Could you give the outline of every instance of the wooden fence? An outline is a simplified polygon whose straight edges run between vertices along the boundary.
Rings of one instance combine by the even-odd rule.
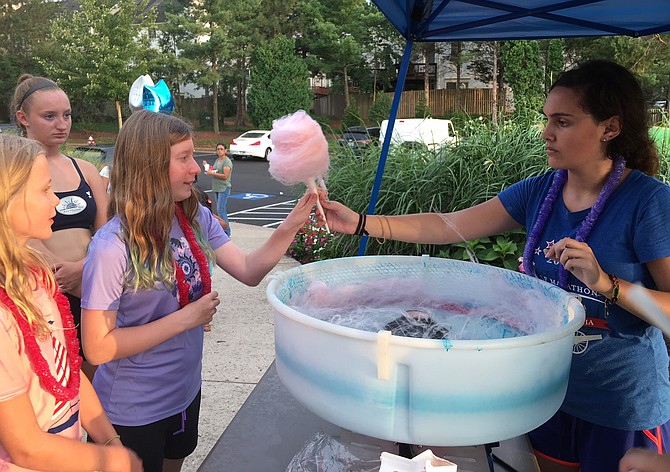
[[[493,109],[493,89],[467,89],[455,90],[439,89],[430,91],[428,107],[432,116],[437,117],[448,116],[457,112],[473,115],[482,115],[491,114]],[[338,118],[343,118],[345,108],[343,94],[331,94],[318,98],[313,101],[313,110],[316,115],[327,116]],[[424,91],[406,91],[402,93],[397,118],[412,118],[416,116],[416,109],[419,104],[424,102]],[[350,94],[350,100],[361,118],[367,121],[369,117],[369,111],[373,101],[372,94]],[[393,93],[388,93],[389,97],[393,99]]]
[[[463,89],[459,91],[460,107],[456,101],[456,90],[439,89],[430,91],[430,101],[429,106],[432,117],[448,117],[459,111],[471,115],[484,115],[492,113],[493,99],[492,89]],[[207,96],[199,98],[185,98],[181,99],[176,111],[178,115],[186,118],[196,126],[211,123],[211,98]],[[317,98],[313,102],[313,111],[315,115],[331,117],[341,119],[344,115],[344,96],[340,94],[331,94]],[[402,95],[397,118],[412,118],[416,116],[416,106],[424,100],[424,91],[404,91]],[[350,97],[351,102],[355,107],[360,117],[365,121],[369,122],[369,111],[373,101],[372,94],[352,93]],[[666,122],[668,115],[660,109],[650,109],[650,125],[658,125]],[[112,102],[108,102],[109,110],[105,109],[107,117],[116,117]],[[91,109],[84,113],[78,115],[96,117]],[[392,100],[394,93],[387,93]],[[512,105],[508,103],[508,111]],[[128,117],[128,112],[123,114]]]
[[[658,108],[654,108],[649,110],[650,124],[652,126],[662,125],[667,123],[668,119],[668,113],[663,110]]]

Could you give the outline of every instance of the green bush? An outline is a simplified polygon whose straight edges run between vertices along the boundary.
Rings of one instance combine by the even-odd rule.
[[[511,121],[501,122],[496,130],[482,118],[468,122],[460,131],[462,143],[458,146],[437,151],[392,147],[388,156],[375,213],[390,215],[432,211],[446,213],[462,209],[488,200],[513,183],[526,177],[543,173],[547,168],[544,145],[539,136],[538,127]],[[357,211],[366,211],[371,194],[379,158],[379,150],[371,150],[359,159],[347,153],[338,152],[331,159],[331,170],[328,184],[330,196]],[[457,251],[448,247],[387,241],[382,243],[372,238],[368,241],[367,254],[439,255],[441,251],[447,253]],[[332,242],[332,251],[337,257],[357,254],[359,238],[355,236],[343,236]],[[508,265],[520,255],[524,247],[516,236],[517,253],[489,261],[501,266]],[[488,246],[490,250],[498,241],[493,239]],[[486,255],[481,260],[489,259]]]
[[[346,108],[344,112],[344,116],[342,122],[342,126],[343,130],[350,127],[359,126],[366,126],[360,115],[355,105],[351,104]]]
[[[318,227],[315,216],[311,215],[309,219],[297,233],[287,251],[287,255],[302,263],[314,262],[332,257],[327,251],[329,244],[336,236],[328,232],[323,228]]]
[[[418,118],[426,118],[432,115],[429,107],[426,103],[424,99],[422,97],[417,103],[415,107],[415,117]]]
[[[371,122],[378,126],[381,125],[381,122],[389,117],[392,104],[392,99],[388,94],[384,93],[378,93],[374,102],[370,108],[368,115]]]
[[[516,270],[520,263],[520,258],[522,257],[526,234],[522,229],[517,231],[496,236],[494,240],[489,237],[481,239],[453,244],[438,253],[438,257],[443,257],[460,260],[468,260],[493,265],[511,270]]]
[[[450,213],[486,201],[514,183],[528,177],[542,174],[548,170],[545,147],[540,137],[544,122],[536,115],[526,115],[525,121],[518,119],[501,121],[496,126],[482,117],[465,121],[459,129],[462,144],[439,152],[399,147],[392,147],[387,159],[385,170],[375,210],[375,214],[394,215],[422,212]],[[440,246],[368,239],[366,254],[432,255],[464,260],[473,260],[513,270],[518,267],[525,243],[525,230],[512,232],[472,241]],[[330,197],[361,213],[367,211],[379,160],[379,148],[370,148],[359,157],[345,149],[335,149],[332,156],[328,185]],[[360,237],[351,235],[340,235],[328,241],[327,249],[319,252],[320,259],[357,255]],[[664,148],[659,179],[670,183],[670,149]]]

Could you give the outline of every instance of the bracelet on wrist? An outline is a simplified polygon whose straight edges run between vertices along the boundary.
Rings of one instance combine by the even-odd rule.
[[[618,300],[620,291],[620,287],[619,280],[617,276],[613,274],[608,274],[608,277],[612,283],[611,296],[610,298],[605,295],[605,307],[607,308],[611,305],[615,305]]]
[[[107,446],[111,444],[111,442],[115,440],[116,439],[120,439],[120,435],[118,433],[107,440],[104,444],[104,446]]]
[[[355,231],[354,234],[360,236],[368,236],[369,234],[365,229],[367,221],[367,215],[364,213],[359,213],[359,218],[357,226]]]

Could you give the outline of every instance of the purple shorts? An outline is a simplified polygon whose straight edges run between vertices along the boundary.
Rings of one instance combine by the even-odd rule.
[[[620,460],[628,449],[635,447],[650,449],[662,454],[667,451],[666,444],[670,445],[670,421],[651,430],[635,431],[620,430],[597,425],[577,418],[560,410],[544,424],[528,434],[535,453],[549,461],[568,466],[580,467],[582,472],[616,471]]]

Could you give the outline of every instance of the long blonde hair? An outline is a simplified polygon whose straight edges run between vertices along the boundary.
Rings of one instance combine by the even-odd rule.
[[[169,239],[175,208],[169,177],[171,146],[193,138],[192,128],[182,120],[172,116],[142,110],[135,113],[127,120],[119,133],[115,146],[114,161],[110,175],[110,200],[108,218],[118,216],[123,232],[123,238],[129,249],[131,267],[127,276],[129,285],[136,290],[153,288],[157,281],[173,287],[174,275],[174,265]],[[209,260],[213,259],[213,251],[206,241],[196,219],[199,208],[197,197],[193,194],[182,203],[185,214],[192,226],[197,239]]]
[[[55,292],[56,284],[53,274],[41,256],[27,245],[18,245],[9,220],[9,211],[12,205],[17,204],[16,199],[24,190],[37,155],[44,154],[43,148],[35,141],[15,136],[0,134],[0,285],[7,293],[9,297],[24,314],[36,335],[43,338],[49,334],[48,325],[40,309],[33,301],[33,289],[36,283],[42,283],[50,294]]]

